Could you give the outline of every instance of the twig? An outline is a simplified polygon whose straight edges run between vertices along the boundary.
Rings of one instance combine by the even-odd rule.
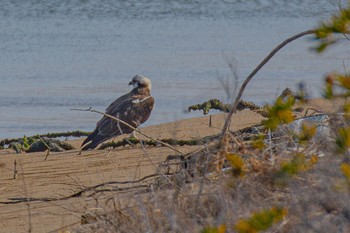
[[[275,157],[273,152],[272,139],[272,133],[270,127],[268,130],[269,145],[270,157],[271,165],[274,166],[275,164]]]
[[[226,84],[225,83],[223,79],[219,80],[226,93],[227,97],[227,99],[230,103],[232,101],[234,96],[235,96],[238,89],[239,75],[238,77],[237,71],[237,67],[236,63],[237,63],[235,59],[232,59],[231,62],[227,56],[226,56],[224,52],[222,52],[222,54],[226,62],[230,69],[232,76],[233,74],[234,80],[234,86],[232,91],[231,92],[231,85],[225,85],[228,84],[229,84],[229,79],[226,80]]]
[[[197,212],[199,207],[200,207],[200,198],[203,192],[204,186],[204,179],[207,177],[203,176],[201,179],[199,188],[198,192],[196,196],[195,205],[195,212]],[[204,169],[204,175],[207,172],[208,168],[208,163],[207,163]]]
[[[323,113],[323,112],[317,109],[310,107],[308,107],[305,112],[304,117],[309,116],[313,116],[311,115],[318,114]],[[310,114],[307,114],[310,112],[308,111],[314,111]]]
[[[342,61],[343,65],[344,73],[347,78],[349,75],[347,71],[346,66],[344,61],[343,59],[343,63]],[[349,39],[350,41],[350,38]]]
[[[65,200],[72,198],[80,197],[83,193],[85,193],[89,191],[102,192],[106,191],[105,189],[99,190],[95,190],[98,188],[109,185],[131,184],[140,183],[148,179],[159,176],[159,174],[150,174],[152,175],[145,176],[137,180],[125,181],[111,181],[84,188],[70,195],[58,198],[39,198],[27,197],[11,198],[7,198],[11,201],[0,201],[0,204],[10,204],[23,203],[39,201],[43,202],[47,202]],[[115,191],[115,190],[119,191],[132,189],[135,188],[142,188],[149,187],[146,185],[140,185],[136,186],[122,188],[118,187],[109,190],[111,191]]]
[[[13,179],[16,179],[17,175],[17,162],[15,158],[14,163],[14,168],[13,175]]]
[[[235,113],[240,100],[246,87],[250,81],[261,68],[282,48],[289,43],[297,39],[306,35],[313,34],[317,31],[313,30],[308,30],[303,32],[302,32],[290,37],[284,41],[272,50],[265,58],[248,76],[243,83],[233,104],[225,122],[221,135],[223,136],[230,128],[231,123],[232,119],[231,119],[233,114]]]
[[[140,143],[142,147],[142,149],[144,152],[144,153],[149,160],[155,168],[156,170],[157,168],[157,167],[153,160],[152,160],[150,156],[147,152],[145,147],[144,147],[143,143]],[[163,173],[159,172],[160,175],[164,178],[170,183],[174,183]],[[181,155],[182,157],[182,154]]]
[[[50,152],[51,149],[49,145],[48,147],[48,145],[38,134],[37,136],[39,139],[44,145],[48,150],[46,155],[44,161],[46,161]]]
[[[183,153],[174,147],[173,147],[170,145],[159,140],[155,139],[148,135],[141,132],[139,129],[132,126],[126,122],[120,119],[108,114],[95,110],[91,108],[87,109],[71,109],[69,110],[82,111],[86,111],[98,113],[110,118],[121,123],[122,123],[140,134],[163,145],[177,152],[182,155],[183,155]]]

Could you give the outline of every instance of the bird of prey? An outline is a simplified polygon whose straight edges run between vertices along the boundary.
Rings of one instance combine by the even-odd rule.
[[[135,128],[146,121],[150,115],[154,105],[154,98],[150,95],[151,87],[151,81],[147,77],[140,75],[136,75],[128,85],[133,85],[133,89],[128,93],[120,97],[110,104],[106,110],[105,113],[115,117],[127,123]],[[124,134],[129,134],[133,132],[133,129],[128,126],[109,117],[103,115],[102,119],[97,122],[95,130],[85,139],[81,146],[82,150],[92,149],[97,147],[101,143],[111,138]]]

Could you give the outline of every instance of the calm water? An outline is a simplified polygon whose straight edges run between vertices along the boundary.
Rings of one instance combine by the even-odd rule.
[[[231,74],[225,59],[235,62],[241,82],[272,48],[289,36],[316,26],[320,20],[326,19],[338,9],[337,1],[325,0],[210,0],[102,1],[89,0],[71,1],[7,1],[3,0],[0,7],[0,138],[73,130],[91,131],[100,116],[94,113],[70,111],[71,108],[86,108],[91,107],[103,111],[111,101],[130,90],[127,84],[135,74],[144,74],[153,80],[153,95],[156,100],[156,106],[147,125],[156,124],[199,115],[201,113],[185,113],[186,106],[217,97],[226,102],[227,97],[219,80],[231,78]],[[244,98],[262,104],[269,102],[287,86],[295,88],[298,82],[304,80],[313,97],[319,96],[323,78],[326,73],[333,70],[344,70],[344,66],[350,68],[350,42],[345,40],[320,56],[308,50],[313,44],[310,38],[297,41],[283,49],[254,79],[248,86]]]

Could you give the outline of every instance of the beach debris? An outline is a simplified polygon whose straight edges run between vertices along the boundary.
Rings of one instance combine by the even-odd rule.
[[[54,139],[43,137],[31,144],[29,148],[26,151],[27,153],[44,151],[48,150],[48,149],[53,152],[62,152],[66,150],[70,150],[75,148],[69,144],[68,143],[63,141],[63,142],[57,139]]]
[[[329,116],[326,114],[317,114],[319,115],[315,115],[303,117],[295,120],[287,126],[290,130],[296,134],[300,134],[302,130],[303,126],[307,125],[308,126],[314,126],[316,129],[315,137],[320,139],[323,138],[330,138],[331,134],[330,123],[329,125],[330,120]]]
[[[219,99],[211,99],[209,100],[204,102],[200,104],[197,104],[189,106],[188,109],[189,113],[191,111],[203,110],[203,115],[207,115],[211,109],[216,110],[227,113],[230,111],[231,105],[232,104],[226,104],[222,103]],[[257,105],[252,102],[248,101],[240,100],[238,104],[237,109],[239,111],[241,111],[245,109],[249,109],[263,116],[264,117],[268,117],[268,113],[267,106],[261,106]],[[299,93],[293,93],[290,88],[286,87],[282,92],[279,97],[281,99],[285,99],[291,97],[292,97],[299,100],[306,100],[306,96],[305,91],[299,91]],[[296,108],[292,110],[295,112],[302,112],[304,108],[300,107],[296,107]],[[302,87],[299,88],[302,89]]]
[[[201,104],[198,104],[192,105],[188,107],[188,111],[194,110],[192,111],[201,110],[202,110],[204,115],[207,115],[211,109],[218,110],[222,112],[229,112],[230,110],[230,104],[226,104],[222,103],[219,99],[211,99],[207,101],[206,101]],[[263,107],[257,105],[252,102],[241,100],[238,105],[237,110],[242,111],[240,110],[249,109],[253,111],[257,111],[263,109]]]
[[[283,151],[284,150],[296,150],[298,146],[302,146],[304,142],[309,141],[313,144],[318,145],[317,148],[319,152],[318,154],[322,154],[322,150],[326,150],[329,145],[332,145],[331,141],[334,141],[335,138],[332,131],[331,122],[331,118],[326,114],[318,114],[316,115],[308,116],[300,118],[295,120],[289,124],[282,125],[277,128],[273,133],[273,140],[275,149]]]
[[[11,142],[9,146],[9,148],[13,149],[18,154],[22,152],[23,151],[24,151],[22,144],[19,142]]]
[[[44,137],[40,137],[38,134],[37,136],[29,137],[24,136],[24,137],[17,140],[18,141],[13,141],[9,144],[9,148],[13,149],[18,154],[22,152],[30,153],[33,152],[39,152],[49,150],[53,152],[60,152],[73,149],[75,148],[68,143],[67,142],[56,139]]]
[[[22,144],[22,143],[25,137],[26,138],[31,142],[29,143],[33,143],[35,138],[39,137],[44,138],[42,137],[51,138],[58,138],[62,137],[67,138],[72,137],[77,138],[87,136],[92,132],[87,132],[76,130],[78,131],[59,132],[55,133],[51,133],[36,135],[28,137],[24,136],[23,138],[15,138],[9,139],[7,138],[0,141],[0,147],[2,147],[5,149],[9,147],[9,148],[13,148],[11,147],[11,143],[13,143],[18,142]]]
[[[74,149],[71,145],[66,142],[63,142],[55,138],[61,138],[63,137],[67,139],[70,137],[81,137],[89,135],[92,132],[85,132],[77,130],[77,131],[62,132],[54,133],[50,133],[38,135],[30,136],[31,137],[23,136],[23,138],[4,139],[0,141],[0,148],[4,149],[8,148],[12,149],[16,151],[16,153],[26,152],[31,153],[29,152],[45,151],[49,149],[51,151],[56,152]]]

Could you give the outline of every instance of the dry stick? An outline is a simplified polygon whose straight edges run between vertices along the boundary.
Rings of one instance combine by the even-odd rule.
[[[38,135],[37,135],[39,139],[44,145],[47,149],[47,153],[44,160],[45,161],[47,160],[49,153],[50,155],[50,151],[51,149],[49,145],[48,147],[48,144]]]
[[[149,175],[148,175],[141,178],[137,180],[123,181],[110,181],[87,187],[80,190],[70,195],[57,198],[37,198],[27,197],[21,198],[23,197],[15,198],[9,198],[7,199],[11,201],[0,201],[0,204],[15,204],[19,203],[36,202],[47,202],[65,200],[72,198],[80,197],[84,193],[91,191],[99,192],[98,188],[100,188],[109,185],[114,185],[133,184],[140,183],[154,177],[158,177],[160,175],[156,173],[153,174]],[[134,189],[132,188],[137,188],[142,187],[140,188],[148,187],[147,183],[144,185],[135,186],[129,187],[121,188],[117,186],[116,190],[120,191]]]
[[[16,179],[17,175],[17,162],[15,158],[14,163],[14,168],[13,175],[13,179]]]
[[[183,155],[183,153],[177,149],[168,144],[156,139],[155,139],[148,135],[141,132],[139,129],[132,126],[126,122],[120,119],[106,113],[101,112],[90,108],[88,109],[71,109],[69,110],[82,111],[88,111],[98,113],[110,118],[117,121],[122,123],[135,131],[142,135],[167,147],[177,152],[182,155]]]
[[[270,161],[272,165],[275,165],[275,158],[273,153],[272,138],[272,134],[271,129],[268,129],[269,143],[269,145],[270,149],[269,147],[270,155]]]
[[[141,146],[144,153],[147,157],[154,167],[156,170],[157,168],[157,167],[153,160],[152,160],[150,156],[147,152],[146,149],[141,141],[140,142]],[[168,182],[172,184],[173,183],[170,178],[169,178],[164,174],[160,172],[160,174],[158,175],[160,175],[168,181]]]
[[[276,53],[286,45],[291,42],[301,37],[306,35],[313,34],[317,31],[315,30],[309,30],[302,32],[291,37],[290,37],[284,41],[272,50],[265,58],[249,75],[245,80],[242,85],[234,102],[231,107],[231,108],[230,112],[229,112],[226,120],[221,134],[222,136],[228,131],[229,131],[232,119],[231,119],[233,114],[235,113],[240,100],[245,89],[247,85],[254,76]]]
[[[222,54],[224,57],[228,66],[229,66],[232,76],[233,74],[234,80],[234,88],[231,92],[230,87],[226,87],[223,85],[227,96],[229,101],[232,101],[234,96],[235,96],[238,89],[239,75],[238,77],[236,66],[237,65],[233,65],[232,62],[230,62],[227,56],[222,52]],[[223,82],[222,84],[224,84]]]

